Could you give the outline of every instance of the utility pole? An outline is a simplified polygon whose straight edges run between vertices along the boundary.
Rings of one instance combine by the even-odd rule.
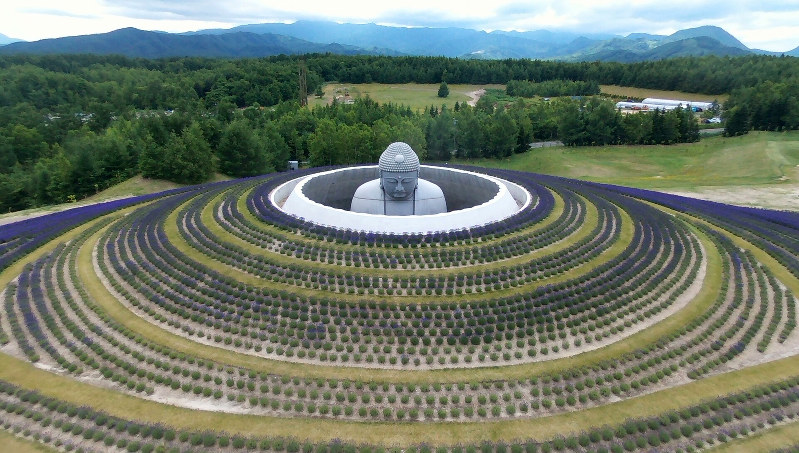
[[[298,78],[299,76],[299,101],[301,107],[307,106],[307,68],[304,61],[301,60],[299,63]]]

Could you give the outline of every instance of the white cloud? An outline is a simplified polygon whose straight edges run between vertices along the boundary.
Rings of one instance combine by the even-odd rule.
[[[673,0],[669,2],[658,0],[609,0],[602,2],[591,0],[499,0],[492,2],[481,0],[405,0],[401,2],[307,0],[303,2],[289,2],[273,0],[246,0],[231,2],[212,0],[183,1],[165,0],[4,0],[0,9],[0,33],[28,40],[71,35],[104,32],[130,26],[148,30],[185,31],[207,28],[223,28],[246,23],[281,22],[308,19],[363,23],[371,22],[410,26],[456,26],[486,30],[535,30],[539,29],[610,33],[624,35],[632,32],[665,33],[701,25],[715,25],[724,28],[750,47],[785,52],[799,45],[799,0],[775,2],[752,2],[744,0]]]

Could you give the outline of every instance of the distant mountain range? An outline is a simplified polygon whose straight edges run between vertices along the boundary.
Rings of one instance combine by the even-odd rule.
[[[0,54],[35,54],[68,53],[119,54],[132,57],[154,58],[180,56],[224,57],[257,57],[284,54],[316,53],[438,56],[485,59],[524,58],[576,61],[604,61],[635,62],[687,56],[766,54],[774,53],[748,48],[722,28],[710,26],[681,30],[669,36],[641,33],[634,33],[624,37],[604,34],[559,32],[544,30],[526,32],[504,31],[487,32],[461,28],[415,28],[384,26],[373,24],[342,24],[320,21],[299,21],[291,24],[275,23],[244,25],[228,29],[213,29],[177,34],[126,28],[107,33],[42,40],[33,42],[16,42],[0,46]],[[798,47],[785,55],[799,56]],[[10,38],[0,35],[0,44]]]
[[[70,53],[117,54],[132,57],[156,58],[180,56],[217,57],[259,57],[283,54],[325,53],[346,54],[363,54],[374,53],[354,46],[335,43],[326,44],[314,43],[286,35],[260,34],[244,32],[234,32],[223,34],[208,34],[186,35],[147,31],[131,28],[126,28],[106,33],[40,40],[32,42],[17,42],[0,47],[0,54],[61,54]],[[379,54],[393,54],[389,49]]]
[[[15,42],[20,42],[21,40],[14,38],[12,38],[1,33],[0,34],[0,46],[8,44]]]

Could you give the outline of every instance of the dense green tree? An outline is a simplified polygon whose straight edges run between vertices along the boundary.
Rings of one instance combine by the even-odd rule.
[[[36,164],[33,171],[30,190],[35,205],[39,205],[59,203],[65,202],[70,194],[71,163],[67,158],[63,150],[60,146],[56,145],[56,150],[52,157],[40,160]]]
[[[97,160],[94,152],[87,147],[78,147],[72,151],[70,158],[71,170],[70,177],[70,184],[72,188],[72,193],[76,198],[80,199],[98,192],[100,188],[97,176],[98,167],[97,166]]]
[[[0,212],[8,212],[25,209],[32,206],[33,202],[32,198],[28,194],[27,188],[29,180],[29,175],[24,172],[20,166],[15,166],[10,172],[4,173],[0,173],[0,201]]]
[[[600,90],[599,84],[595,81],[576,81],[557,79],[536,83],[536,82],[513,80],[508,81],[506,85],[506,93],[510,96],[526,97],[529,98],[536,96],[546,97],[567,96],[587,96],[599,94]]]
[[[335,121],[327,118],[320,119],[315,130],[310,136],[308,141],[309,153],[309,162],[311,166],[321,166],[338,164],[345,150],[339,148],[341,144],[337,138],[339,127]]]
[[[317,119],[309,109],[296,109],[284,115],[277,119],[279,132],[289,149],[289,157],[293,160],[303,161],[307,159],[309,154],[308,143],[309,138],[316,128]]]
[[[483,128],[476,110],[465,105],[456,117],[457,123],[457,129],[456,133],[458,150],[458,157],[475,158],[483,157],[484,139]]]
[[[563,143],[570,146],[586,144],[587,138],[584,119],[580,106],[577,102],[569,101],[561,104],[558,109],[558,136]]]
[[[446,82],[442,81],[440,84],[438,89],[437,96],[441,98],[445,98],[449,96],[449,89]]]
[[[268,157],[269,165],[269,169],[281,171],[287,167],[287,163],[291,156],[289,147],[281,135],[278,129],[278,125],[271,121],[267,121],[258,132],[257,137],[259,141],[263,144],[264,150]]]
[[[455,143],[456,127],[455,120],[452,115],[445,106],[438,115],[428,120],[426,131],[426,137],[428,156],[431,159],[439,161],[447,161],[451,159],[452,153],[455,149]]]
[[[675,114],[676,110],[669,112],[664,112],[658,109],[652,115],[652,123],[653,121],[651,144],[662,144],[666,145],[676,143],[679,138],[679,117]]]
[[[149,133],[146,133],[141,142],[141,146],[139,162],[139,167],[143,177],[153,179],[162,179],[167,175],[169,170],[168,166],[169,164],[166,160],[162,158],[162,147],[158,145]]]
[[[623,115],[621,121],[621,133],[623,137],[623,142],[631,144],[644,144],[650,142],[652,133],[652,115],[647,113],[638,113],[634,114]]]
[[[16,124],[11,128],[10,135],[11,148],[18,161],[23,164],[35,161],[39,158],[45,156],[48,150],[48,147],[40,133],[34,128],[30,128],[20,124]]]
[[[516,145],[514,149],[514,153],[521,153],[527,151],[529,148],[529,144],[534,140],[533,133],[533,125],[528,112],[528,107],[526,103],[522,101],[516,103],[507,111],[517,128],[517,132]]]
[[[181,136],[173,135],[172,144],[174,151],[172,169],[174,176],[166,178],[175,182],[193,184],[204,182],[210,178],[214,170],[214,164],[213,153],[203,135],[202,130],[198,123],[193,122],[189,127],[183,130]]]
[[[595,98],[591,98],[586,104],[585,124],[586,144],[599,145],[613,144],[618,143],[618,139],[620,120],[620,115],[611,103],[601,101]]]
[[[490,118],[486,135],[486,156],[500,158],[510,156],[517,145],[517,137],[518,131],[517,126],[511,116],[503,110],[499,110]]]
[[[495,108],[494,103],[489,97],[485,96],[481,96],[475,104],[475,109],[479,112],[487,114],[493,114]]]
[[[698,123],[693,113],[690,109],[677,108],[674,112],[680,122],[678,127],[679,133],[678,142],[689,143],[699,141],[700,137]]]
[[[724,134],[728,136],[735,136],[747,134],[751,128],[749,110],[745,104],[741,104],[730,109],[727,114],[726,119]]]
[[[221,172],[229,176],[240,177],[252,176],[270,172],[275,170],[271,166],[270,158],[263,144],[259,142],[249,123],[243,118],[232,122],[228,125],[222,134],[217,152],[219,159],[219,168]]]
[[[18,162],[12,146],[10,138],[0,134],[0,174],[11,172],[14,167]]]
[[[531,133],[534,140],[553,140],[557,138],[558,134],[558,117],[552,103],[536,103],[528,108],[527,112],[531,122]]]

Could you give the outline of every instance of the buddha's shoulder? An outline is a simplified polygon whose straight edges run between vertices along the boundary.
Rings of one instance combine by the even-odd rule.
[[[423,179],[419,179],[418,184],[418,192],[427,196],[427,198],[434,197],[438,196],[443,197],[443,192],[441,188],[437,185],[429,181]]]
[[[367,194],[381,194],[382,190],[380,187],[380,183],[379,179],[368,181],[362,184],[356,189],[355,196],[359,196]],[[366,198],[372,198],[371,196]]]

